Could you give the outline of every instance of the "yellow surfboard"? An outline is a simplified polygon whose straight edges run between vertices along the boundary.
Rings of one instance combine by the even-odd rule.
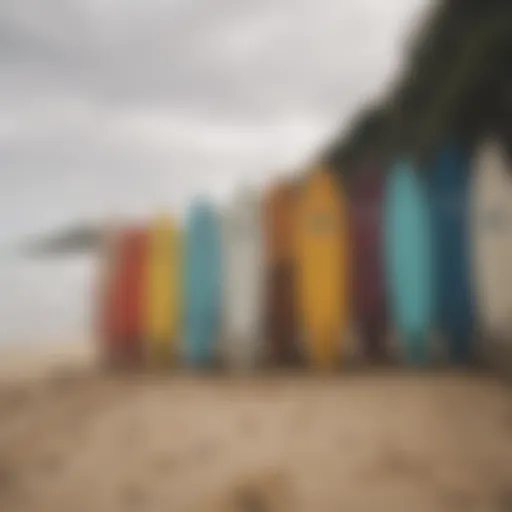
[[[154,219],[149,229],[148,252],[148,260],[145,293],[145,326],[146,356],[150,364],[165,364],[175,360],[177,356],[177,339],[179,334],[180,304],[179,284],[180,266],[180,243],[178,230],[171,217],[161,214]]]
[[[296,257],[297,301],[302,347],[312,366],[321,369],[331,369],[335,367],[340,356],[342,335],[348,326],[349,314],[348,287],[348,261],[349,243],[346,199],[335,179],[325,167],[317,166],[306,178],[299,188],[295,228],[296,240]]]

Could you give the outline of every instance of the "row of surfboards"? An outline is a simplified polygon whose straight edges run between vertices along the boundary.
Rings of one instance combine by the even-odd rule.
[[[355,334],[362,352],[372,359],[387,359],[393,354],[414,365],[432,361],[434,332],[452,361],[461,362],[472,360],[482,343],[512,345],[512,183],[507,156],[498,142],[489,139],[471,159],[456,144],[444,147],[430,170],[421,174],[407,158],[398,161],[386,172],[370,161],[355,170],[345,184],[324,166],[312,170],[299,182],[281,182],[267,189],[261,198],[248,189],[240,192],[226,209],[218,213],[210,202],[200,198],[192,203],[183,230],[168,216],[162,214],[145,227],[113,227],[107,231],[101,263],[99,308],[101,348],[106,359],[113,364],[173,363],[203,367],[220,361],[230,368],[249,369],[268,360],[279,363],[303,360],[318,368],[333,368],[345,358],[348,333]]]

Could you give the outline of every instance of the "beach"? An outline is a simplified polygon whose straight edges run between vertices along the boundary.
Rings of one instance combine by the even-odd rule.
[[[421,371],[360,369],[328,377],[297,373],[263,373],[249,377],[203,374],[114,375],[97,369],[91,344],[76,344],[71,348],[40,349],[36,354],[4,354],[0,370],[0,511],[120,511],[125,510],[164,511],[365,511],[501,511],[512,510],[512,393],[508,383],[488,374],[449,370]]]

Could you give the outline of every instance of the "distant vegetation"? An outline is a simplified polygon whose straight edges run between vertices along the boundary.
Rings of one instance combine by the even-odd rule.
[[[100,246],[103,233],[103,228],[94,225],[84,224],[68,228],[26,243],[24,247],[24,253],[28,256],[43,257],[66,256],[89,253],[95,250]]]
[[[389,94],[384,104],[372,106],[356,117],[350,130],[328,147],[323,156],[325,160],[339,170],[350,169],[351,164],[368,151],[376,151],[383,159],[402,152],[412,156],[420,163],[426,163],[437,147],[445,140],[458,140],[471,150],[482,136],[489,133],[500,135],[510,150],[512,146],[512,0],[444,0],[437,4],[409,48],[407,64],[395,87]]]

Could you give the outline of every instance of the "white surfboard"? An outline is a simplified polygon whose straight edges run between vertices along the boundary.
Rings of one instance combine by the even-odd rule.
[[[264,270],[261,208],[259,199],[253,191],[243,190],[238,193],[233,202],[224,214],[222,222],[222,238],[223,306],[223,325],[222,358],[229,368],[246,370],[256,366],[262,356],[262,334],[264,287]]]
[[[471,223],[473,252],[474,300],[483,337],[481,349],[484,357],[490,357],[495,360],[506,354],[500,349],[508,345],[512,346],[512,179],[510,165],[504,150],[497,141],[487,140],[480,148],[475,159],[471,206],[472,216]]]

